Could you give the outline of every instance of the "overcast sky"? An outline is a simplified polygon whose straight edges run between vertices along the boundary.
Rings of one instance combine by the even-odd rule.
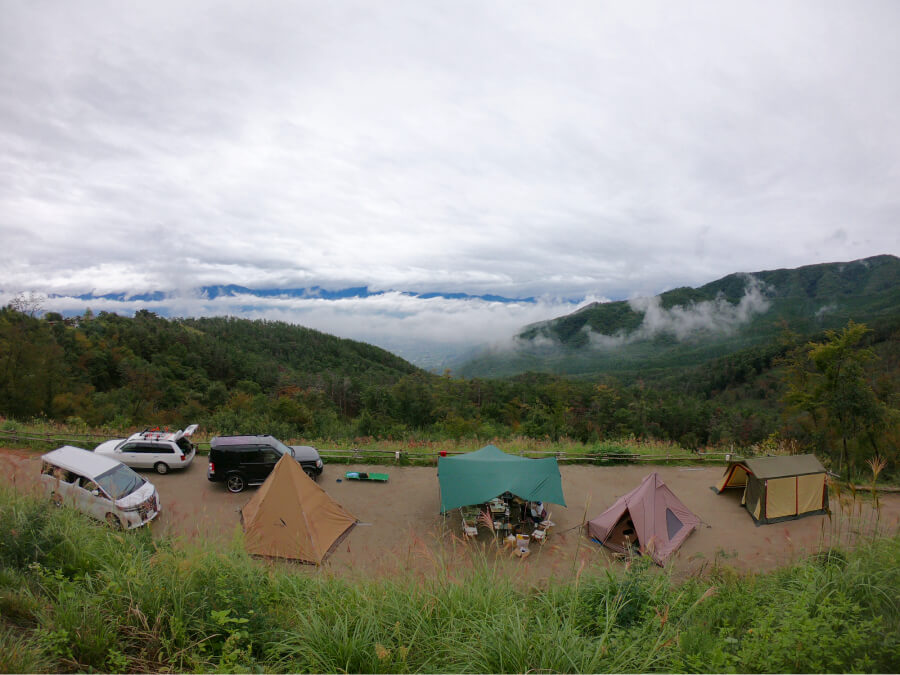
[[[900,2],[533,2],[199,2],[0,1],[0,287],[5,295],[24,290],[52,293],[171,291],[187,299],[200,284],[234,283],[256,288],[320,286],[538,296],[540,303],[508,306],[461,301],[421,304],[400,295],[323,310],[285,305],[282,318],[337,331],[324,317],[344,313],[348,326],[361,311],[402,332],[461,328],[488,335],[570,311],[557,298],[622,298],[704,283],[728,274],[900,252]],[[208,311],[185,301],[183,313]]]

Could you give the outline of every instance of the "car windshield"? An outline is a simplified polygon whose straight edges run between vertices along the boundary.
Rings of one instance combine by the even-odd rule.
[[[288,454],[292,457],[296,456],[295,455],[294,450],[280,441],[272,437],[272,446],[282,454]]]
[[[146,482],[143,478],[125,465],[119,465],[114,468],[101,475],[96,478],[96,483],[100,485],[106,493],[116,500],[133,492],[141,487]]]

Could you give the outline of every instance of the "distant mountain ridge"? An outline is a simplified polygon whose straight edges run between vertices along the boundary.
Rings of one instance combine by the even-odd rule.
[[[513,298],[492,294],[473,295],[468,293],[435,291],[423,292],[384,290],[372,291],[367,286],[351,287],[333,290],[317,286],[294,288],[251,288],[234,284],[200,286],[197,290],[201,297],[211,300],[223,297],[249,296],[263,298],[275,298],[280,297],[310,299],[336,300],[350,298],[365,298],[379,296],[394,292],[398,292],[407,296],[425,299],[440,298],[459,300],[481,300],[486,302],[509,303],[528,303],[533,304],[538,301],[532,296],[520,298]],[[122,302],[163,302],[174,297],[174,293],[155,291],[151,292],[130,294],[123,292],[113,292],[102,294],[87,293],[68,296],[60,294],[50,294],[51,299],[69,297],[85,301],[96,300],[108,300]]]
[[[900,318],[900,259],[892,255],[881,255],[854,261],[811,265],[798,268],[731,274],[698,288],[682,287],[648,298],[592,304],[567,315],[525,327],[516,337],[514,349],[483,353],[455,370],[463,376],[492,377],[535,371],[590,377],[609,372],[631,371],[696,364],[773,339],[784,326],[801,335],[841,326],[851,319],[861,322],[884,321]]]

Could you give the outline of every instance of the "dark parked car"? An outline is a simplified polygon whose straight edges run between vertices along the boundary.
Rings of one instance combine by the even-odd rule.
[[[323,470],[323,463],[316,448],[309,446],[288,446],[270,435],[252,435],[250,436],[222,436],[213,438],[210,443],[208,477],[210,481],[225,482],[227,490],[234,493],[241,492],[247,485],[260,485],[265,481],[277,462],[286,453],[297,461],[310,478],[316,480]]]

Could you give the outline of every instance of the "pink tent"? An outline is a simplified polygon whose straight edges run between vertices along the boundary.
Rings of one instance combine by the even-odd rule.
[[[642,480],[638,487],[618,499],[610,508],[588,523],[588,534],[600,543],[619,552],[626,552],[628,546],[651,556],[657,564],[662,565],[699,524],[699,520],[675,495],[654,471]]]

